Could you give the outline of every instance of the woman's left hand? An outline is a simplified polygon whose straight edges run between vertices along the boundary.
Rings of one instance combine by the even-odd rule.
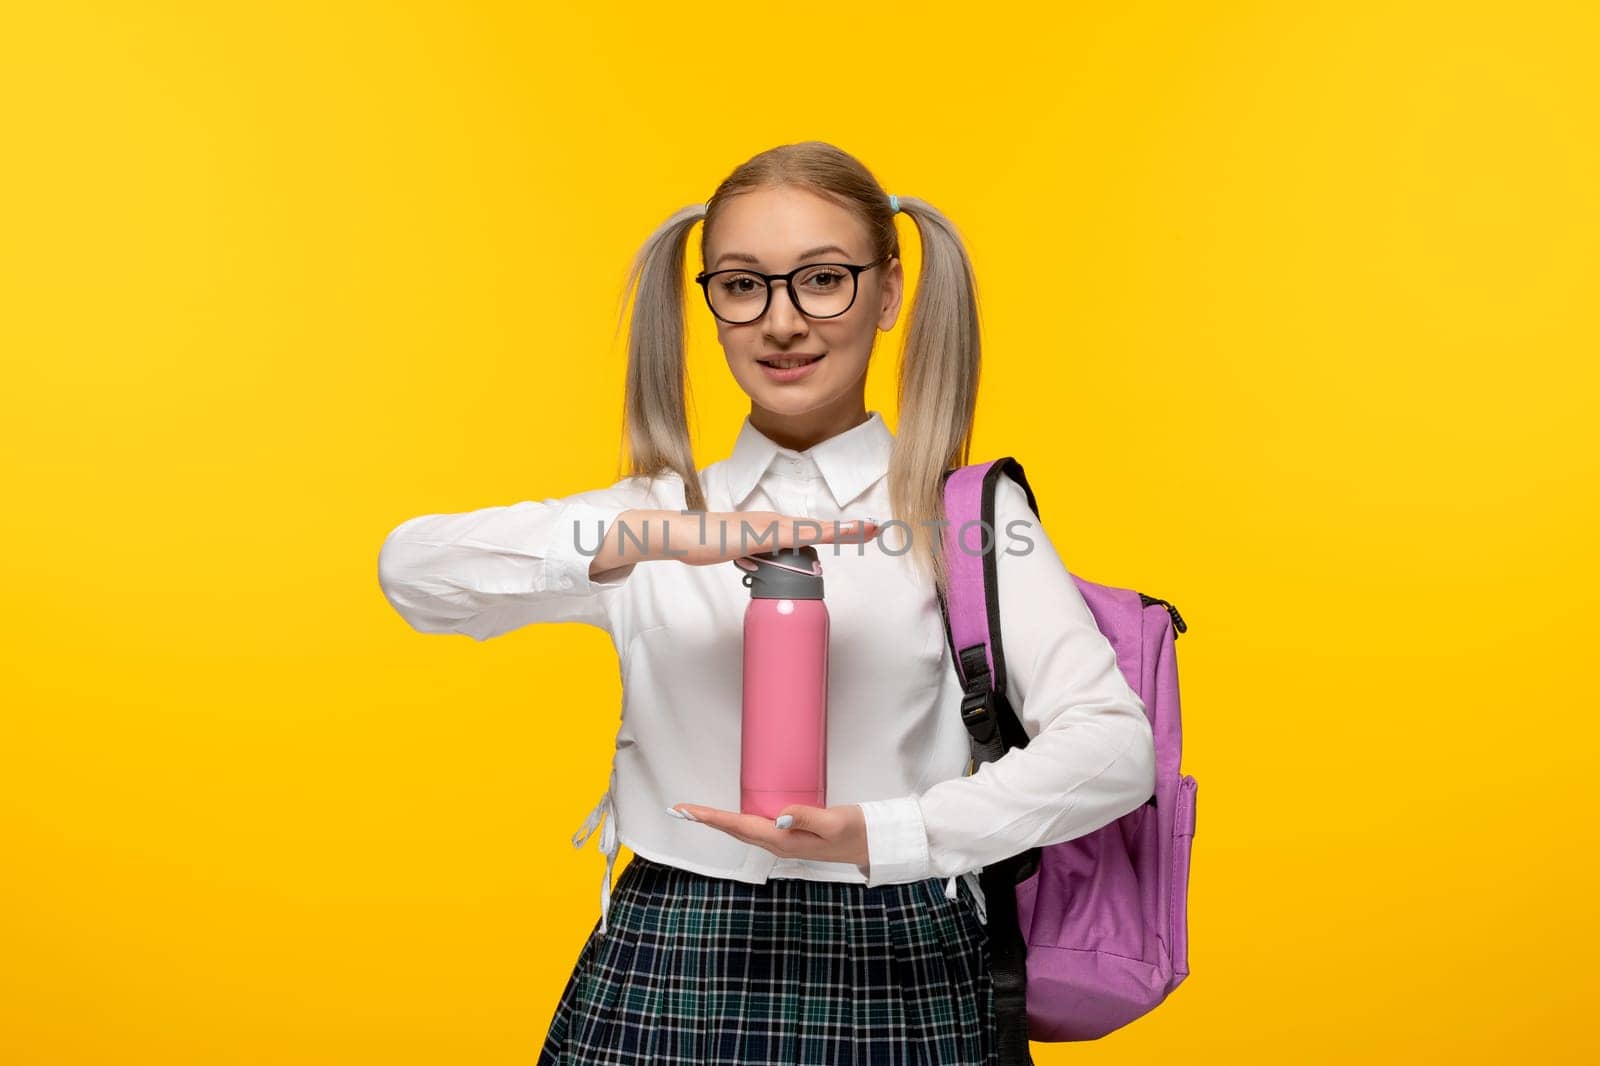
[[[688,814],[695,821],[728,834],[747,843],[763,847],[781,858],[853,863],[866,875],[869,871],[869,854],[864,813],[859,805],[847,804],[825,807],[790,805],[780,810],[779,821],[786,816],[793,819],[787,828],[778,828],[774,820],[758,815],[731,812],[694,804],[680,804],[667,809]]]

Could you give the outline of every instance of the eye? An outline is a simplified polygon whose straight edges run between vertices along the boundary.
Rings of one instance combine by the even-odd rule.
[[[761,290],[763,286],[762,280],[750,274],[735,274],[718,279],[718,284],[722,291],[731,296],[746,296]]]
[[[847,275],[838,269],[830,267],[824,267],[803,276],[802,284],[819,292],[827,291],[837,287]]]

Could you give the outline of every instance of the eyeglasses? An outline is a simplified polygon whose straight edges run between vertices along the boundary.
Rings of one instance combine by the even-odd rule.
[[[770,303],[773,282],[783,280],[791,301],[800,313],[810,318],[819,319],[838,317],[850,309],[857,294],[859,273],[889,261],[892,255],[886,255],[867,264],[855,265],[836,263],[807,264],[785,274],[766,274],[746,269],[733,269],[699,273],[694,280],[703,287],[708,306],[716,317],[730,324],[744,324],[758,320],[765,314]]]

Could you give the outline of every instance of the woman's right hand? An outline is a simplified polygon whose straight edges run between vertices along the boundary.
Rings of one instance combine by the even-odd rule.
[[[686,514],[669,510],[631,510],[620,513],[607,531],[601,549],[590,563],[591,576],[642,561],[674,560],[691,565],[711,565],[746,556],[807,544],[863,543],[875,537],[882,527],[866,519],[860,524],[785,515],[770,511],[694,512]]]

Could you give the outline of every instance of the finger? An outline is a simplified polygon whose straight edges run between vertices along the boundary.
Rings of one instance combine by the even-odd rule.
[[[831,825],[827,810],[819,807],[795,804],[787,806],[781,810],[777,821],[781,822],[784,816],[788,816],[791,820],[786,828],[780,831],[793,834],[799,832],[821,837],[828,835]]]
[[[785,546],[798,546],[808,544],[826,543],[830,532],[830,524],[820,520],[806,517],[786,516],[787,525]]]
[[[697,821],[733,834],[766,842],[778,842],[778,836],[772,820],[761,816],[694,805],[679,805],[680,809],[688,812]]]
[[[828,523],[825,539],[830,542],[838,541],[851,542],[869,539],[877,532],[878,526],[870,520],[854,520],[847,522]]]
[[[790,837],[791,830],[777,830],[772,819],[756,815],[731,812],[693,805],[680,805],[680,809],[687,811],[698,821],[712,828],[720,830],[748,844],[762,847],[782,857],[795,857],[791,842],[797,838]]]
[[[877,523],[870,519],[858,519],[849,521],[829,520],[822,522],[815,520],[804,520],[810,523],[802,530],[809,542],[820,543],[854,542],[868,540],[877,534],[880,528]],[[821,526],[821,533],[813,537],[811,530],[817,525]]]
[[[676,811],[691,821],[728,834],[742,840],[747,843],[752,843],[730,822],[730,813],[713,808],[684,805],[668,807],[669,812]]]

